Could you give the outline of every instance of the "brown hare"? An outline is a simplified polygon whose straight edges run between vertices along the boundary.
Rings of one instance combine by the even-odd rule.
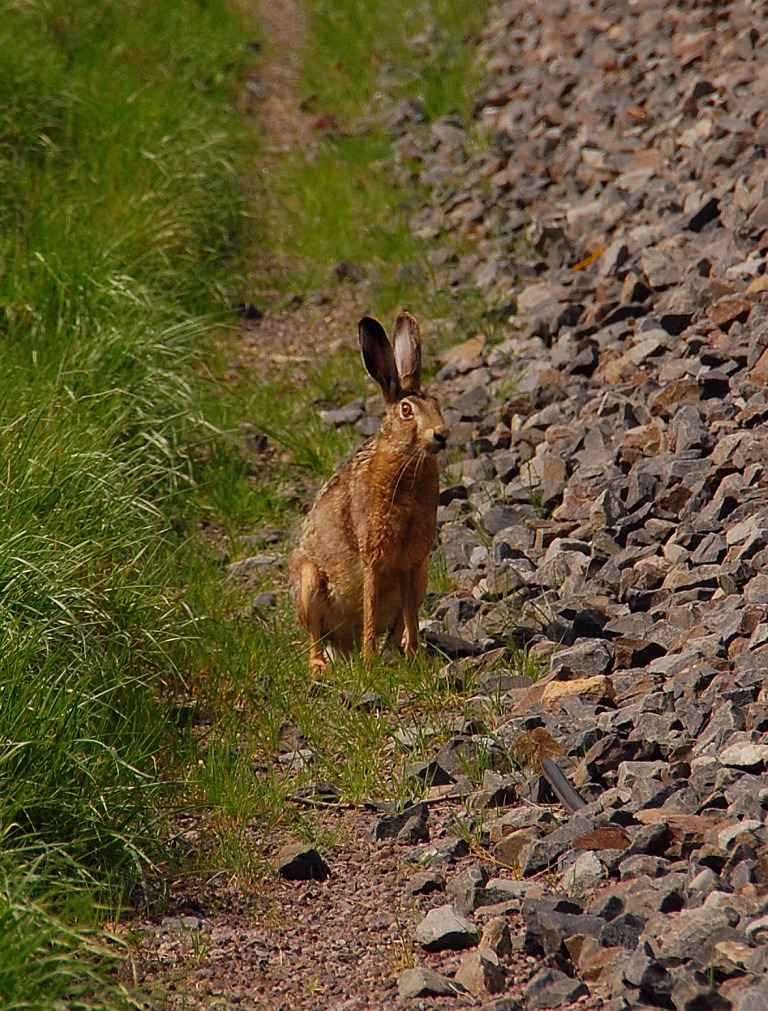
[[[310,637],[310,669],[326,667],[323,647],[326,643],[347,654],[362,641],[364,661],[370,664],[378,635],[387,633],[390,641],[411,655],[418,646],[418,614],[426,592],[429,556],[435,542],[438,495],[437,453],[447,445],[448,429],[436,400],[421,391],[421,342],[418,324],[411,314],[402,310],[396,321],[391,345],[381,323],[369,315],[360,319],[358,330],[364,365],[383,390],[386,412],[378,435],[366,444],[324,485],[304,520],[290,560],[291,583],[297,615]]]

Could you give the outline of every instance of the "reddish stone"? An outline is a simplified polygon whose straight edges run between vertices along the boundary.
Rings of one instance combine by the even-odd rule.
[[[722,296],[707,307],[707,316],[720,327],[726,330],[736,321],[745,322],[754,306],[752,299],[740,294]]]

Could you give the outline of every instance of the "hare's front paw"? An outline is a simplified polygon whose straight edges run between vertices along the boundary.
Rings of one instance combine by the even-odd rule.
[[[402,647],[404,654],[408,657],[413,656],[418,650],[419,644],[418,637],[418,633],[411,633],[407,628],[402,641]]]
[[[320,645],[314,643],[310,651],[309,664],[309,670],[311,675],[319,675],[324,673],[328,667],[328,661]]]

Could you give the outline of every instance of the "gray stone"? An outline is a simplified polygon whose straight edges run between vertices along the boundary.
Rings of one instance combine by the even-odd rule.
[[[356,400],[342,407],[320,411],[320,417],[322,424],[328,427],[338,427],[345,424],[354,424],[362,418],[364,413],[364,405],[362,400]]]
[[[619,764],[617,784],[619,788],[631,787],[637,780],[658,777],[667,769],[667,763],[656,761],[624,761]]]
[[[421,852],[420,859],[424,864],[434,861],[441,863],[452,863],[465,857],[469,851],[469,846],[465,837],[448,834],[440,838],[431,846]]]
[[[605,488],[590,506],[589,515],[590,524],[595,532],[614,526],[623,514],[623,508],[620,501],[610,488]]]
[[[662,857],[648,854],[631,854],[622,858],[619,864],[620,877],[623,882],[639,878],[648,878],[665,877],[670,869],[670,861]]]
[[[528,827],[515,830],[500,839],[493,847],[493,855],[495,860],[504,865],[513,867],[519,863],[522,851],[532,843],[540,835],[539,830],[534,827]]]
[[[564,871],[563,878],[564,887],[569,894],[579,895],[593,887],[606,876],[606,868],[593,851],[587,851],[580,854],[572,864]]]
[[[567,937],[577,934],[584,934],[598,938],[606,922],[598,917],[582,913],[580,905],[568,900],[543,897],[524,901],[522,909],[525,926],[523,949],[526,953],[546,957],[552,955],[560,955],[567,956],[563,943]]]
[[[657,940],[657,956],[664,965],[672,967],[685,963],[691,963],[702,966],[707,964],[711,946],[719,937],[728,935],[732,926],[731,918],[726,912],[705,905],[695,909],[685,909],[673,915],[669,915],[654,923],[654,934]]]
[[[325,880],[331,873],[330,869],[317,850],[313,847],[300,843],[284,845],[279,852],[275,865],[279,875],[287,880]]]
[[[707,1011],[731,1011],[732,1005],[719,994],[708,974],[695,969],[681,968],[674,973],[674,983],[672,987],[671,996],[674,1007],[680,1011],[697,1011],[701,1008],[707,1008]]]
[[[435,870],[427,870],[415,874],[409,881],[409,890],[413,895],[422,894],[426,895],[438,891],[445,891],[446,887],[446,881],[442,874]]]
[[[271,591],[266,591],[256,595],[251,602],[251,613],[253,617],[266,617],[276,606],[277,602],[277,598],[275,593]]]
[[[256,575],[264,573],[279,566],[281,561],[278,555],[268,553],[261,553],[233,562],[227,566],[227,570],[230,576],[237,578],[245,578],[252,575]]]
[[[662,1006],[669,1000],[674,984],[674,976],[662,963],[655,958],[651,944],[642,940],[624,967],[623,975],[624,981],[633,987],[637,988],[642,996]]]
[[[480,942],[480,949],[489,948],[500,958],[505,958],[511,954],[512,946],[509,924],[506,918],[502,916],[492,917],[484,926]]]
[[[606,947],[621,947],[633,950],[637,947],[638,941],[644,930],[647,919],[631,912],[625,912],[615,917],[603,926],[600,932],[599,939],[601,944]]]
[[[566,679],[580,677],[589,677],[606,673],[610,670],[613,660],[613,650],[610,644],[602,639],[581,639],[572,646],[556,653],[552,661],[552,670],[558,678]]]
[[[456,974],[456,981],[464,986],[470,992],[478,996],[492,995],[502,992],[505,987],[505,974],[500,964],[497,954],[490,948],[486,947],[467,952],[462,958]]]
[[[542,968],[525,987],[525,1006],[532,1011],[548,1011],[563,1006],[572,1007],[582,997],[588,996],[590,992],[588,986],[579,980],[574,979],[555,969]]]
[[[481,523],[483,528],[489,535],[494,536],[516,525],[521,522],[522,517],[518,508],[514,507],[496,505],[492,506],[483,513],[481,519]]]
[[[491,887],[470,887],[454,894],[453,902],[458,911],[464,914],[470,914],[476,911],[481,912],[484,907],[499,906],[509,902],[510,896],[505,890]]]
[[[470,888],[480,888],[485,887],[489,879],[488,872],[482,864],[478,863],[472,863],[459,874],[453,878],[447,888],[448,893],[452,895],[460,894]]]
[[[653,879],[645,876],[637,877],[622,894],[625,909],[642,917],[649,918],[655,913],[667,914],[676,912],[685,906],[684,890],[686,882],[686,875],[680,872],[665,874],[659,878]]]
[[[405,969],[401,974],[398,981],[398,994],[401,999],[408,999],[422,997],[456,996],[465,991],[463,987],[455,981],[423,967]]]
[[[745,742],[743,743],[736,743],[725,748],[718,756],[722,764],[759,772],[765,771],[768,760],[768,744]]]
[[[502,997],[483,1004],[480,1011],[523,1011],[522,1005],[516,1000],[510,997]]]
[[[409,780],[416,780],[427,787],[453,784],[456,780],[435,758],[427,761],[406,765],[403,771],[405,778]]]
[[[763,1011],[768,1005],[768,977],[761,975],[732,981],[732,985],[723,988],[723,996],[731,1003],[730,1011]]]
[[[478,928],[455,908],[451,905],[445,905],[431,910],[416,928],[414,936],[417,942],[427,951],[459,950],[477,945],[481,933]]]
[[[662,856],[668,847],[671,837],[668,826],[662,823],[652,823],[642,826],[633,833],[630,845],[626,853],[627,857],[638,854]]]
[[[690,907],[696,907],[702,905],[708,895],[715,891],[722,891],[731,890],[725,881],[721,878],[709,867],[704,867],[692,878],[686,888],[686,893],[688,897],[688,903]]]
[[[400,814],[384,816],[377,821],[372,830],[372,838],[376,841],[394,840],[400,843],[411,843],[428,841],[429,833],[427,824],[429,815],[428,805],[424,804],[417,804],[406,807]]]
[[[519,861],[521,870],[524,876],[529,876],[546,869],[554,864],[557,860],[571,845],[574,839],[596,828],[597,823],[593,817],[578,816],[572,818],[563,825],[542,838],[533,841],[522,847],[519,853]]]

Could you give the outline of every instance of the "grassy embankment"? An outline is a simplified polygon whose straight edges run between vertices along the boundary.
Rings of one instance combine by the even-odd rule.
[[[406,298],[436,316],[447,310],[427,278],[396,283],[397,267],[424,257],[406,225],[402,197],[371,164],[387,155],[388,140],[377,131],[322,140],[310,162],[285,157],[266,183],[246,185],[259,144],[251,122],[234,108],[244,73],[259,59],[247,44],[258,30],[233,3],[139,0],[115,6],[92,0],[6,4],[0,20],[0,325],[4,365],[0,379],[0,580],[2,587],[0,659],[0,993],[5,1007],[116,1006],[128,998],[105,972],[100,922],[143,894],[176,861],[252,872],[264,834],[285,812],[286,786],[272,764],[280,723],[289,718],[306,733],[316,754],[313,776],[332,780],[348,799],[401,788],[387,780],[380,756],[391,740],[392,720],[344,705],[345,693],[369,686],[358,665],[344,665],[330,685],[309,684],[301,646],[284,602],[267,623],[242,616],[248,601],[235,581],[225,582],[214,550],[197,534],[201,521],[222,526],[233,539],[270,523],[288,531],[299,506],[281,491],[292,478],[321,480],[345,445],[307,421],[308,402],[331,387],[330,368],[313,373],[308,392],[282,376],[224,386],[217,383],[212,334],[237,326],[228,304],[265,288],[304,292],[327,284],[334,262],[352,259],[372,270],[383,316]],[[471,5],[374,5],[339,0],[330,8],[310,0],[306,96],[347,124],[373,99],[381,60],[419,67],[420,77],[401,76],[400,94],[422,94],[427,117],[435,117],[469,102],[467,33],[479,17]],[[432,684],[433,665],[382,665],[374,680],[394,719],[405,693],[416,710],[438,711],[445,701]],[[285,454],[257,472],[241,443],[239,424],[245,419],[283,433]],[[176,817],[184,812],[202,833],[197,858],[174,844]],[[334,381],[336,392],[368,389],[351,353]],[[262,198],[281,208],[284,226],[278,236],[261,226],[256,206]],[[281,264],[279,276],[246,278],[256,248]],[[432,53],[419,56],[404,43],[431,24],[435,31]],[[214,719],[203,731],[178,718],[188,700]],[[295,829],[313,836],[319,829],[307,819]]]

